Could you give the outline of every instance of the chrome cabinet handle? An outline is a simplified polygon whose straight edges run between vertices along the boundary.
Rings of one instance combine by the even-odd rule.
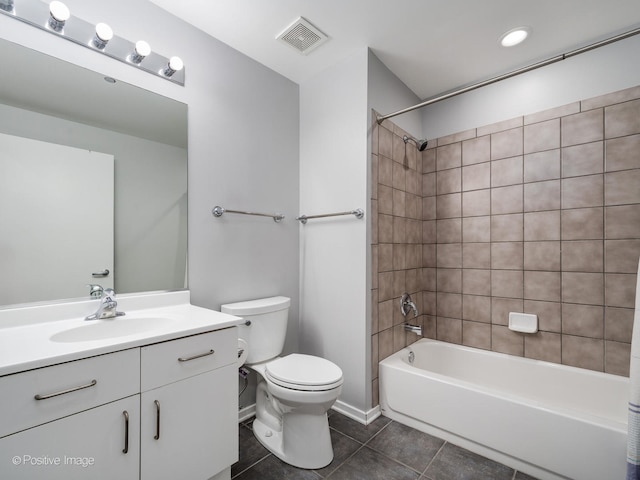
[[[189,357],[179,357],[178,360],[180,362],[185,362],[211,355],[215,353],[216,352],[212,349],[208,352],[196,355]]]
[[[155,400],[154,402],[156,406],[157,413],[156,426],[156,434],[154,437],[155,440],[158,440],[160,437],[160,404],[158,400]]]
[[[108,276],[110,272],[108,269],[104,269],[103,271],[99,272],[92,272],[92,274],[90,274],[94,277],[106,277]]]
[[[125,441],[124,448],[122,452],[125,454],[129,453],[128,452],[129,446],[129,415],[126,409],[123,413],[125,420]]]
[[[71,388],[63,391],[43,395],[37,394],[33,397],[37,400],[43,400],[58,396],[69,393],[84,389],[89,388],[97,384],[97,380],[93,379],[90,383],[76,387]]]

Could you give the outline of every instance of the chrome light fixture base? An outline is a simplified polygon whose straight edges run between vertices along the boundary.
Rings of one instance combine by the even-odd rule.
[[[16,19],[104,55],[179,85],[185,85],[185,69],[175,70],[169,67],[170,59],[151,51],[148,55],[144,56],[138,63],[132,62],[131,57],[136,54],[135,43],[116,35],[106,41],[99,38],[96,42],[96,26],[71,14],[64,22],[54,21],[52,26],[49,5],[39,0],[0,0],[0,13]]]

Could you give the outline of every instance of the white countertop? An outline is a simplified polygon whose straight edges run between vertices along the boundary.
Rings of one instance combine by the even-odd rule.
[[[149,295],[134,295],[118,298],[118,311],[124,311],[127,315],[114,319],[84,321],[84,317],[97,309],[98,300],[80,302],[31,306],[0,311],[0,376],[46,366],[159,342],[234,326],[243,322],[242,318],[191,305],[189,291],[160,293]],[[145,331],[96,340],[59,342],[51,340],[54,335],[73,329],[91,327],[100,322],[124,322],[147,317],[158,317],[171,320],[157,327]]]

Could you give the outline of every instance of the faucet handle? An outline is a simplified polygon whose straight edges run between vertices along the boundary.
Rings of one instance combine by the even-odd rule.
[[[114,289],[110,288],[107,288],[103,290],[103,292],[102,297],[105,298],[105,297],[114,298],[116,295],[116,293]]]
[[[103,294],[104,290],[102,286],[98,284],[88,284],[85,286],[89,287],[89,293],[90,297],[95,298],[100,298]]]

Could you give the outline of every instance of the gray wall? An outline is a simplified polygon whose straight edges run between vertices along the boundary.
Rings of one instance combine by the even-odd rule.
[[[186,103],[189,107],[189,230],[189,278],[193,304],[216,309],[223,303],[281,293],[293,298],[286,349],[297,349],[298,291],[298,225],[293,219],[298,212],[298,86],[263,66],[143,0],[115,0],[108,2],[77,0],[66,0],[72,14],[92,23],[108,22],[117,34],[130,40],[146,39],[154,50],[166,56],[179,55],[185,61],[186,85],[181,87],[4,16],[0,16],[0,35],[7,39]],[[209,212],[216,203],[228,208],[284,212],[288,220],[278,225],[268,219],[231,216],[216,220]]]

